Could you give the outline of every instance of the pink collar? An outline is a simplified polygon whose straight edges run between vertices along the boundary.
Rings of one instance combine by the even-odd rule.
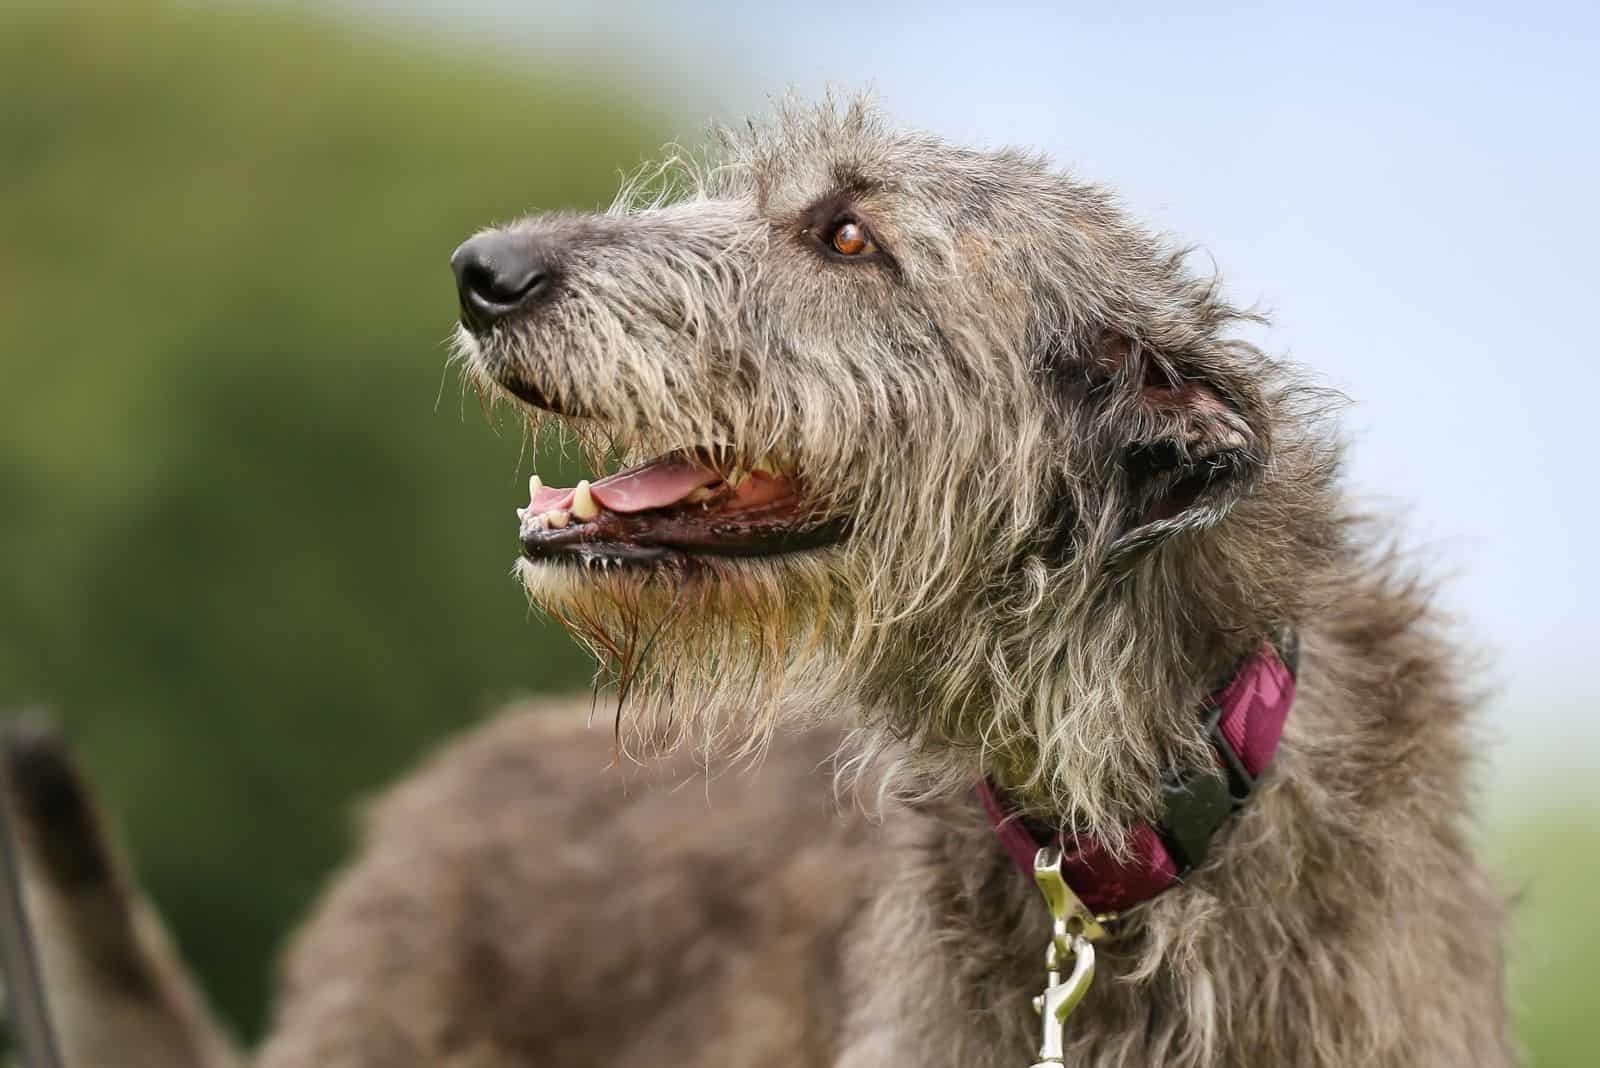
[[[1005,801],[987,779],[978,784],[977,792],[1002,844],[1022,871],[1032,880],[1035,854],[1044,846],[1061,843],[1064,853],[1060,871],[1070,887],[1094,913],[1119,913],[1161,894],[1202,862],[1211,838],[1232,812],[1244,804],[1275,754],[1296,689],[1294,639],[1288,637],[1283,656],[1270,641],[1244,662],[1229,682],[1209,699],[1202,713],[1217,756],[1217,766],[1183,775],[1171,773],[1163,783],[1167,807],[1158,823],[1140,823],[1132,829],[1128,859],[1117,861],[1096,838],[1080,838],[1068,845],[1059,831],[1042,842],[1017,814],[1008,812]]]

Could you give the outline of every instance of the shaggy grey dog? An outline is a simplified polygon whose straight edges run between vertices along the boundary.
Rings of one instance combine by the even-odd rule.
[[[728,136],[714,158],[643,175],[609,214],[538,216],[473,238],[454,257],[464,307],[459,351],[475,380],[579,440],[610,476],[569,489],[531,485],[518,572],[533,599],[592,645],[616,676],[620,732],[562,730],[547,709],[508,717],[447,752],[378,807],[365,853],[334,888],[291,955],[276,1027],[259,1060],[269,1068],[616,1064],[1021,1067],[1040,1058],[1039,994],[1052,921],[1037,890],[1004,850],[973,788],[983,782],[1017,819],[1128,861],[1140,827],[1167,825],[1175,784],[1214,774],[1219,752],[1199,709],[1269,639],[1296,633],[1302,653],[1297,694],[1273,762],[1176,885],[1129,910],[1095,951],[1099,975],[1064,1028],[1066,1065],[1501,1065],[1515,1062],[1502,984],[1505,905],[1473,857],[1469,803],[1471,678],[1430,604],[1430,590],[1384,548],[1388,535],[1341,496],[1328,397],[1236,336],[1242,313],[1177,250],[1131,223],[1109,196],[1023,151],[976,151],[887,127],[863,104],[784,107],[771,124]],[[132,1049],[87,1017],[69,1030]],[[745,757],[762,757],[756,773],[716,774]]]

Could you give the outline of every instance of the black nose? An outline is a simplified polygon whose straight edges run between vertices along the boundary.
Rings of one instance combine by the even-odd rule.
[[[469,328],[483,329],[514,312],[530,306],[551,289],[553,284],[553,266],[549,250],[532,234],[505,231],[492,231],[471,238],[456,249],[450,260],[456,277],[463,321]]]

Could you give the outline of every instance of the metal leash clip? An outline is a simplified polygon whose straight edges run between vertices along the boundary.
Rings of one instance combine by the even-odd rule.
[[[1061,873],[1062,852],[1057,846],[1039,849],[1035,857],[1034,876],[1052,915],[1053,927],[1046,955],[1047,987],[1032,1002],[1042,1019],[1042,1039],[1037,1061],[1031,1068],[1061,1068],[1064,1064],[1064,1024],[1089,989],[1094,976],[1095,952],[1092,942],[1106,934],[1102,921],[1079,899],[1066,882]],[[1069,962],[1071,971],[1063,979],[1062,972]]]

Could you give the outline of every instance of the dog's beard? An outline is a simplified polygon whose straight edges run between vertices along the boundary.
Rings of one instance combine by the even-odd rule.
[[[532,601],[571,633],[597,658],[596,688],[613,688],[618,700],[617,738],[622,752],[638,759],[686,745],[710,759],[737,760],[759,757],[781,726],[820,717],[839,680],[835,577],[823,552],[762,560],[715,559],[656,569],[520,562],[517,568]],[[786,695],[803,690],[801,701]]]

